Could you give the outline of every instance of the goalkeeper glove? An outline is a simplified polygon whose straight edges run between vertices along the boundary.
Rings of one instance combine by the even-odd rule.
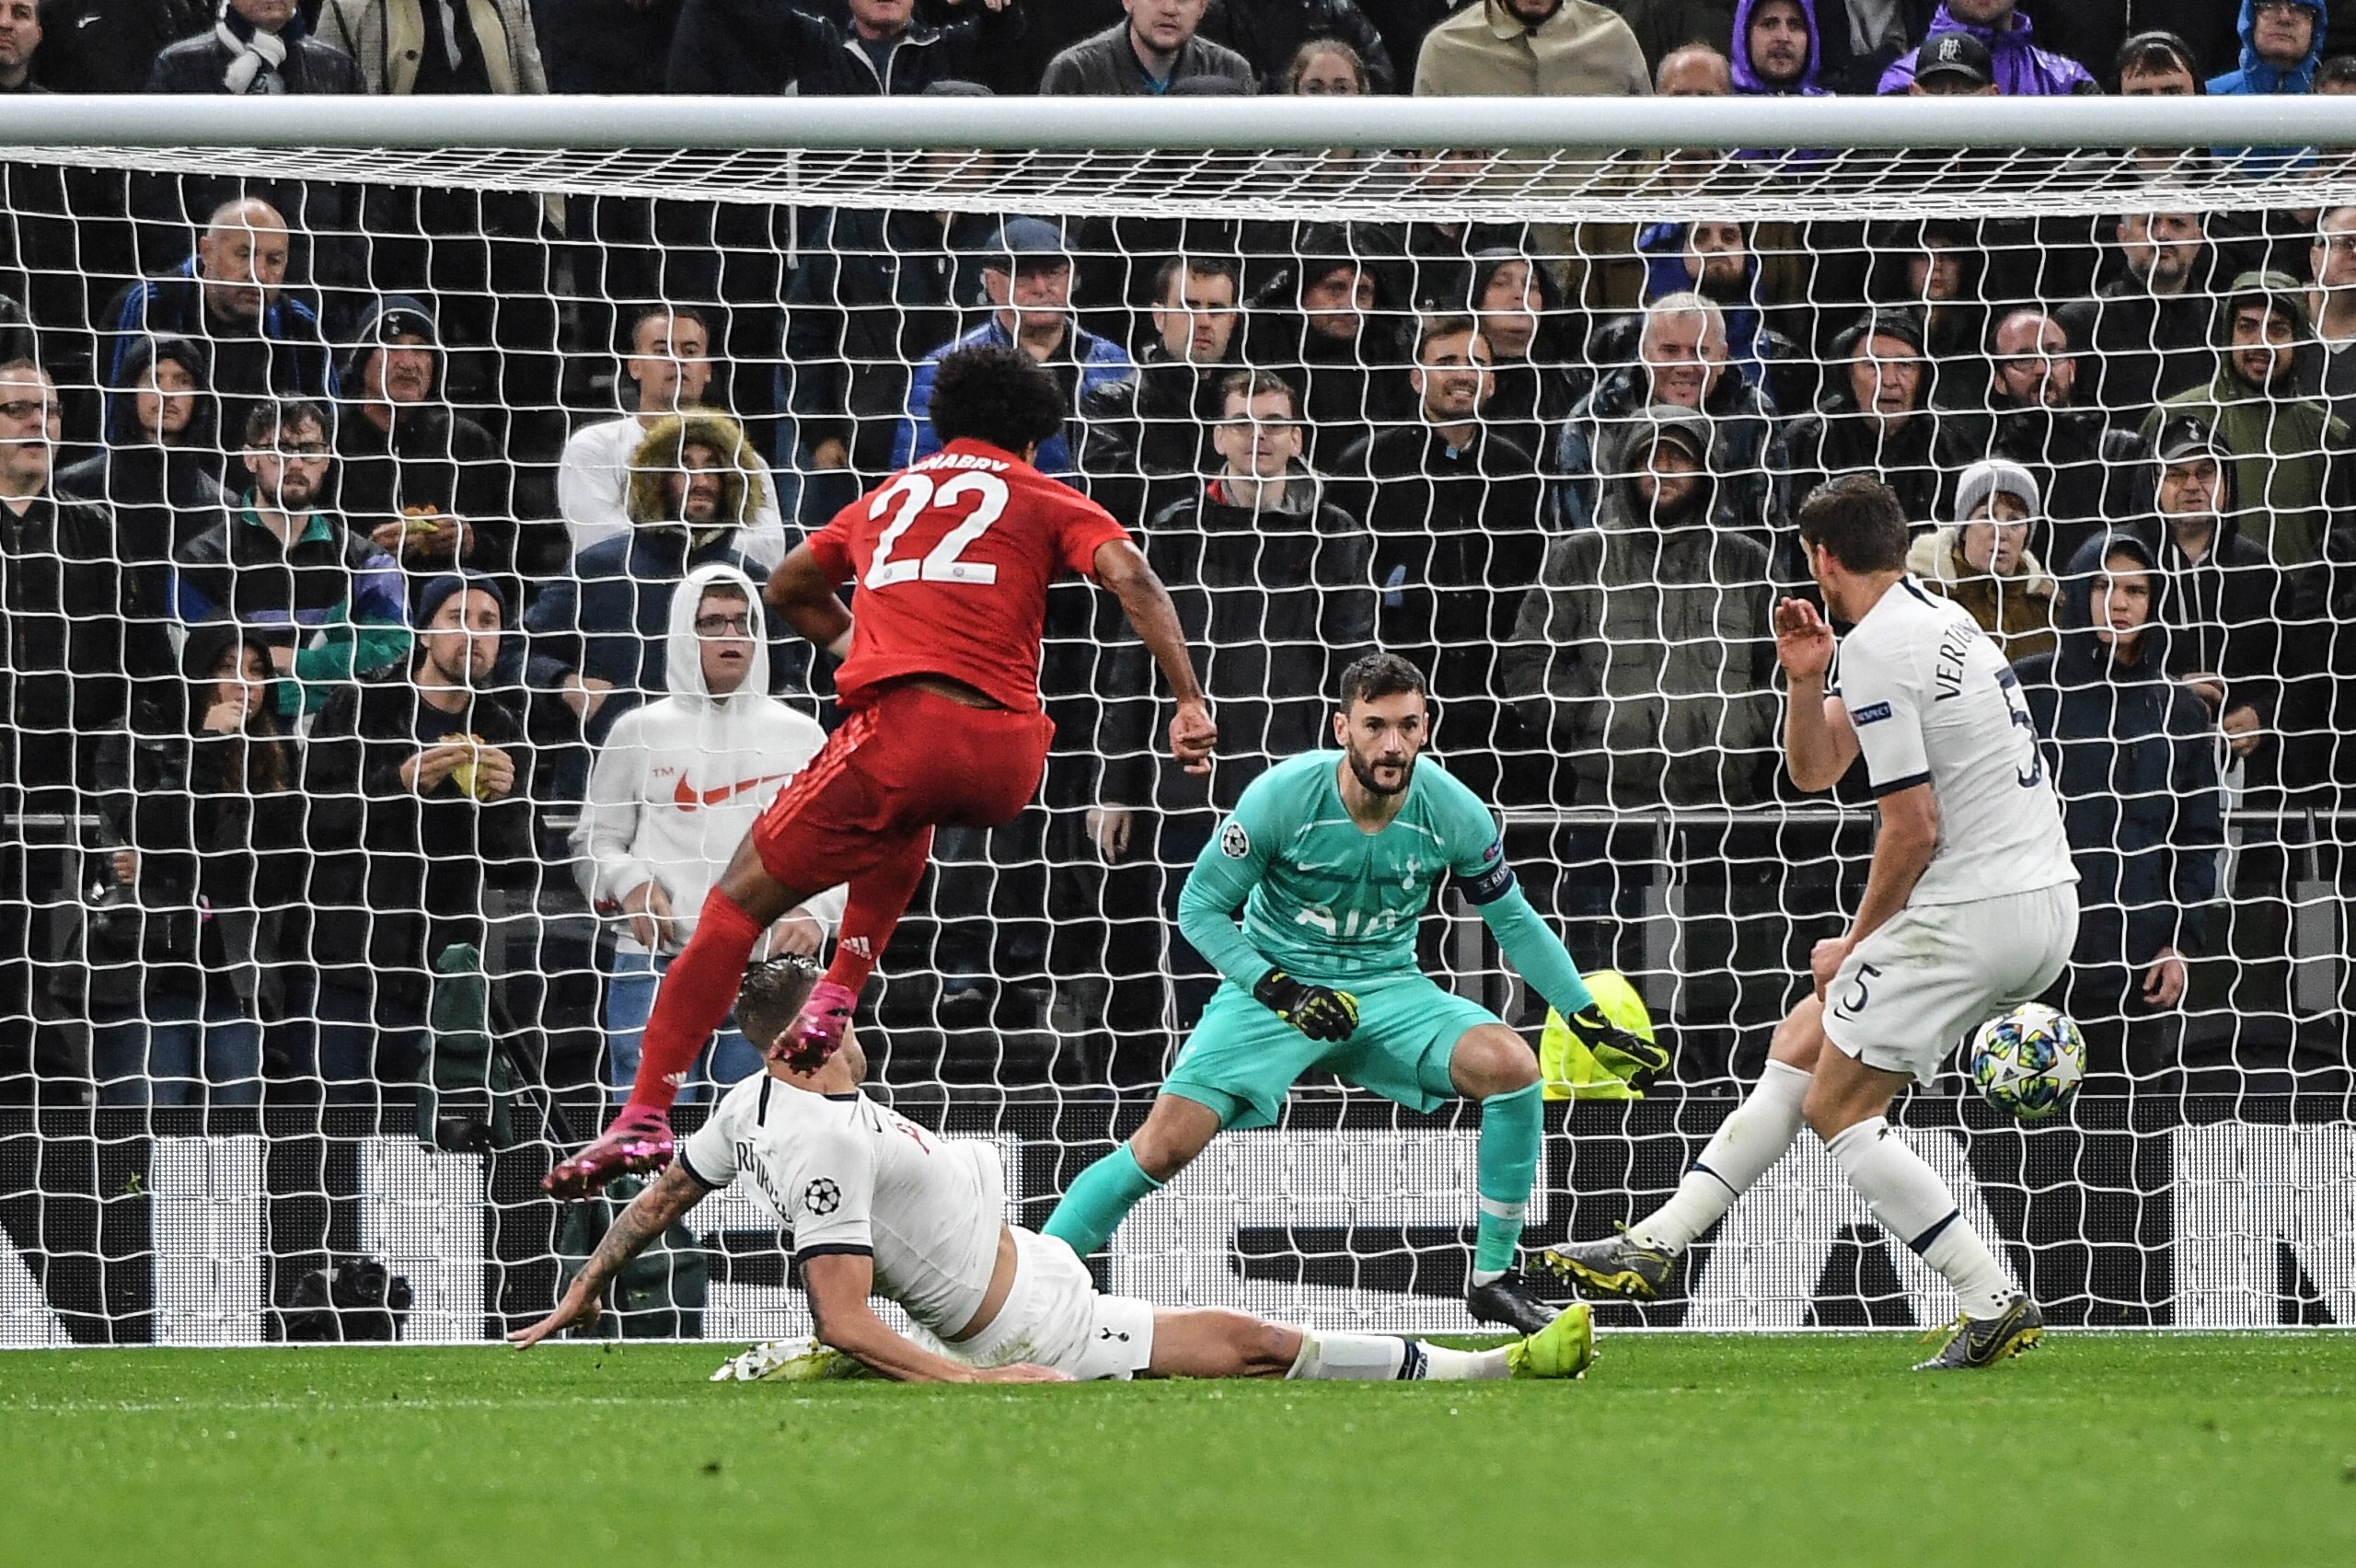
[[[1634,1088],[1642,1089],[1644,1081],[1668,1066],[1669,1055],[1665,1048],[1608,1020],[1596,1004],[1591,1004],[1567,1019],[1569,1026],[1587,1045],[1599,1065]]]
[[[1324,986],[1304,984],[1279,969],[1272,969],[1253,986],[1253,997],[1284,1021],[1312,1040],[1335,1043],[1345,1039],[1355,1031],[1358,1020],[1358,1000],[1354,995]]]

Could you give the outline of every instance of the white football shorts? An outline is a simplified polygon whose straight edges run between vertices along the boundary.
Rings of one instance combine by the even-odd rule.
[[[1992,1017],[2044,993],[2062,974],[2074,944],[2079,915],[2075,883],[1964,903],[1907,906],[1854,948],[1827,990],[1822,1023],[1830,1043],[1867,1066],[1931,1082],[1961,1036]]]
[[[1099,1294],[1084,1263],[1064,1241],[1014,1227],[1019,1268],[1008,1298],[987,1329],[962,1344],[941,1342],[920,1332],[917,1337],[941,1355],[982,1369],[1029,1362],[1059,1371],[1078,1380],[1128,1379],[1149,1366],[1153,1345],[1154,1307],[1142,1300]]]

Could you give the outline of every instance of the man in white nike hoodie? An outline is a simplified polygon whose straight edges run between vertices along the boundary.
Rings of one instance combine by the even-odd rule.
[[[606,991],[607,1076],[618,1096],[626,1094],[637,1070],[641,1035],[664,970],[685,945],[707,894],[763,809],[825,744],[817,722],[768,695],[767,633],[760,594],[749,579],[733,566],[713,562],[689,571],[672,601],[666,655],[668,696],[622,715],[594,762],[583,808],[572,839],[576,877],[597,910],[620,918]],[[766,951],[815,954],[839,920],[846,894],[838,886],[788,913],[770,933]],[[761,1067],[761,1056],[732,1025],[721,1032],[700,1065],[708,1078],[724,1086]]]

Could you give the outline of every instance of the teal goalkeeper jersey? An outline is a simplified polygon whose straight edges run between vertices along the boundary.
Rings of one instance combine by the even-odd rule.
[[[1338,984],[1415,972],[1416,925],[1440,876],[1452,873],[1462,880],[1467,898],[1483,907],[1508,893],[1523,908],[1493,814],[1473,793],[1427,755],[1417,760],[1402,810],[1381,831],[1369,835],[1351,818],[1339,791],[1340,751],[1322,750],[1291,757],[1248,786],[1232,813],[1197,859],[1181,897],[1180,925],[1188,939],[1223,973],[1249,988],[1271,964],[1304,979]],[[1525,968],[1524,974],[1553,1000],[1554,994]],[[1231,916],[1240,905],[1244,913],[1240,932]]]

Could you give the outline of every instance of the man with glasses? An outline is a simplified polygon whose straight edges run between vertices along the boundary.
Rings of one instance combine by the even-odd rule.
[[[814,757],[826,737],[814,720],[768,695],[767,617],[750,577],[733,566],[717,562],[692,570],[672,598],[667,656],[668,696],[632,710],[615,724],[591,768],[588,795],[572,837],[574,871],[584,895],[617,925],[606,995],[608,1080],[619,1102],[638,1072],[641,1040],[661,978],[692,933],[699,911],[738,844],[785,784]],[[840,917],[845,894],[839,887],[814,895],[773,924],[756,958],[783,953],[814,956]],[[759,1068],[761,1056],[732,1024],[720,1032],[689,1070],[717,1085],[731,1084]]]
[[[2085,407],[2077,396],[2079,363],[2059,321],[2042,306],[2027,306],[2002,316],[1989,335],[1990,374],[1978,408],[1946,409],[1938,449],[1942,467],[1956,472],[1992,456],[2019,464],[2037,477],[2045,512],[2029,541],[2030,552],[2060,571],[2089,539],[2130,515],[2131,481],[2139,473],[2144,445],[2133,431],[2113,428],[2101,409]]]
[[[279,714],[285,719],[321,709],[337,686],[397,663],[410,648],[403,583],[395,560],[321,503],[333,461],[328,416],[317,403],[296,400],[259,404],[246,421],[241,464],[248,480],[229,514],[178,551],[174,564],[174,607],[184,624],[227,620],[260,629],[270,643]]]

